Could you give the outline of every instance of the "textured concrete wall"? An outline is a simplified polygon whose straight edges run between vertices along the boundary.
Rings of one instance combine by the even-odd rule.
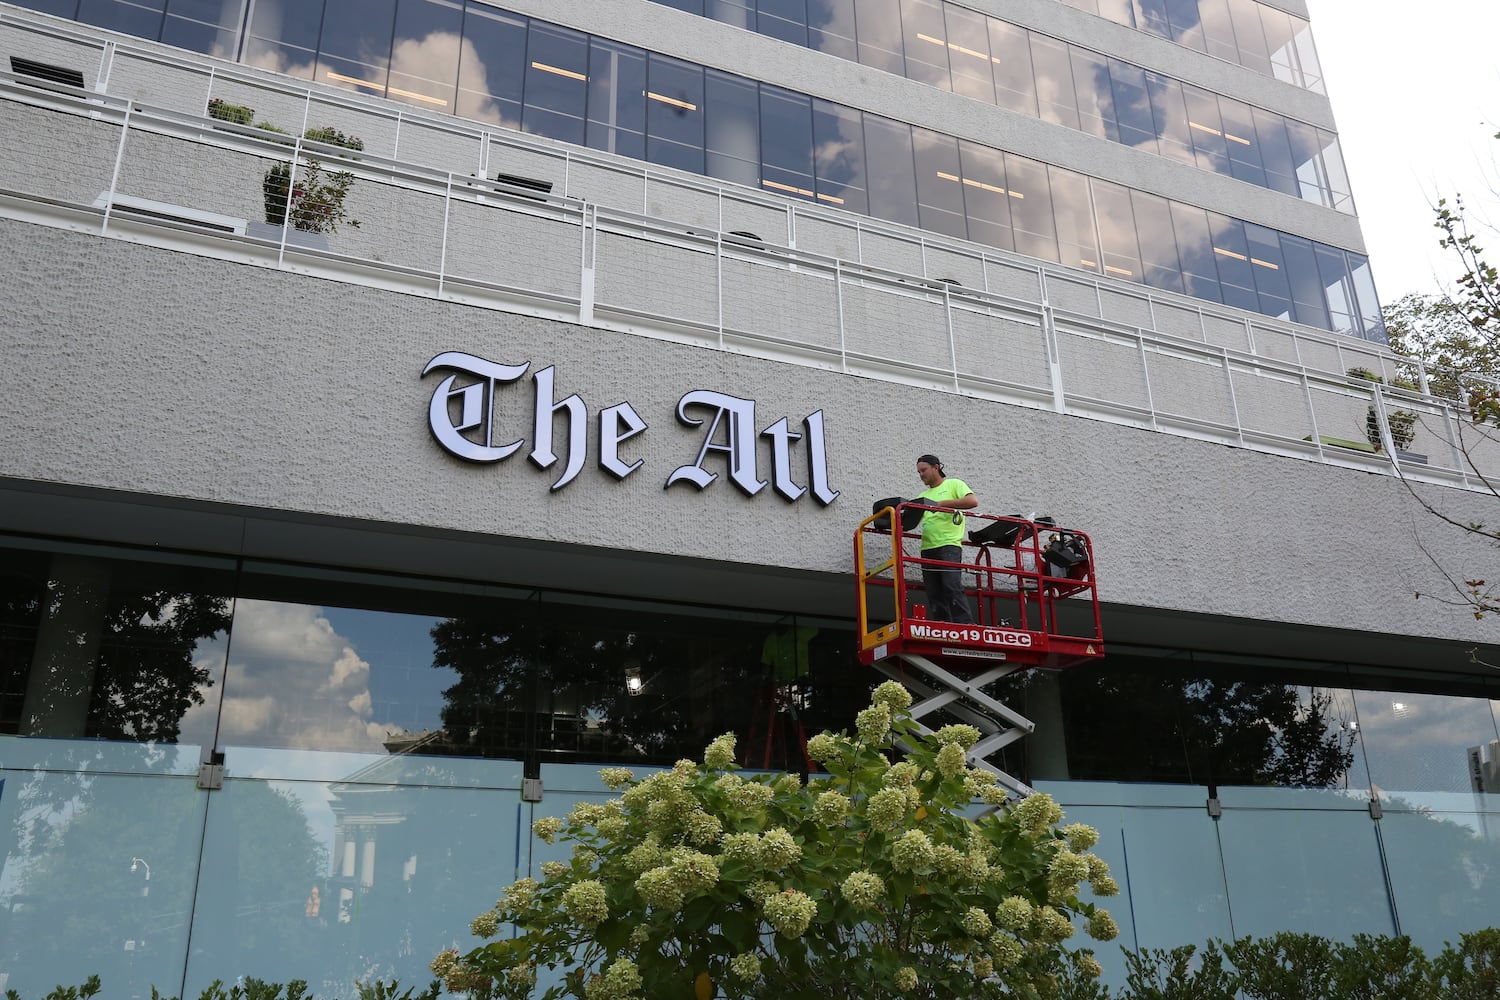
[[[6,285],[5,365],[0,370],[0,476],[236,504],[290,516],[306,513],[507,537],[529,538],[795,570],[843,572],[850,568],[850,531],[876,497],[917,492],[914,456],[933,449],[997,512],[1043,508],[1095,535],[1103,597],[1111,602],[1285,622],[1462,638],[1489,627],[1411,600],[1412,590],[1435,585],[1414,533],[1439,557],[1481,576],[1495,554],[1424,520],[1397,480],[1110,424],[698,348],[466,307],[6,221],[0,234],[16,252]],[[597,470],[598,429],[589,429],[589,459],[575,483],[549,493],[560,465],[545,473],[527,464],[534,392],[529,378],[500,389],[498,441],[527,438],[523,451],[498,465],[467,465],[442,452],[428,435],[427,406],[439,377],[418,377],[430,357],[452,349],[502,362],[556,366],[557,396],[578,392],[592,414],[627,399],[650,427],[622,449],[645,466],[621,482]],[[755,399],[757,428],[824,411],[832,485],[844,493],[831,507],[738,493],[723,476],[703,493],[685,484],[662,488],[670,472],[696,458],[703,430],[681,426],[673,415],[680,396],[697,388]],[[1440,489],[1437,498],[1459,520],[1496,520],[1495,499]],[[760,441],[760,475],[769,476],[769,447]],[[89,525],[57,525],[55,531],[88,536]]]

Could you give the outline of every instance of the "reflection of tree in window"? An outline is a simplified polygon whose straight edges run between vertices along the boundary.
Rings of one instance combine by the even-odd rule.
[[[1354,758],[1357,729],[1341,713],[1329,691],[1286,684],[1188,673],[1157,660],[1142,664],[1142,669],[1127,669],[1117,656],[1106,669],[1064,673],[1062,683],[1069,775],[1073,779],[1174,782],[1196,784],[1337,787],[1346,783]]]

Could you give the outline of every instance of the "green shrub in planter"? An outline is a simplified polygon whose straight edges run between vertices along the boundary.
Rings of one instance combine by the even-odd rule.
[[[251,125],[254,118],[254,109],[245,105],[232,104],[217,98],[209,100],[208,109],[209,117],[241,125]]]

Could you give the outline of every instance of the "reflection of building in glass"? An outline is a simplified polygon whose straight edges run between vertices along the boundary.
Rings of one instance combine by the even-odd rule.
[[[1096,825],[1130,904],[1116,908],[1128,946],[1169,947],[1208,937],[1307,929],[1338,936],[1401,929],[1428,947],[1499,920],[1496,680],[1490,626],[1410,598],[1442,585],[1423,552],[1467,573],[1474,548],[1415,517],[1394,471],[1463,523],[1490,517],[1464,453],[1471,427],[1384,343],[1383,322],[1302,0],[544,4],[531,0],[218,0],[0,3],[0,114],[14,140],[0,157],[0,233],[12,249],[0,370],[0,978],[26,996],[96,969],[108,988],[196,995],[214,979],[305,979],[330,996],[374,975],[425,983],[432,954],[467,945],[468,923],[507,883],[567,849],[533,842],[529,824],[602,797],[601,762],[645,769],[696,756],[717,735],[735,732],[742,761],[801,770],[797,733],[848,727],[875,678],[856,664],[851,538],[874,497],[913,494],[915,456],[935,449],[991,511],[1048,509],[1096,543],[1107,657],[1065,672],[1036,671],[997,681],[990,692],[1038,723],[995,762],[1064,802],[1071,819]],[[131,858],[150,858],[149,896]],[[1496,456],[1471,451],[1490,483]]]

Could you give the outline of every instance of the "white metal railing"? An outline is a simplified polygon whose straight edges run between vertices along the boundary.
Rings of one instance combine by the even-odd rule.
[[[1391,379],[1406,362],[1372,345],[1090,279],[1083,275],[881,223],[448,120],[408,122],[404,111],[375,108],[392,126],[388,151],[435,148],[425,130],[470,147],[483,172],[444,170],[391,156],[370,140],[359,154],[109,95],[45,86],[0,73],[0,115],[10,119],[11,150],[0,155],[0,214],[335,278],[926,386],[1309,459],[1481,490],[1464,454],[1463,416],[1452,402],[1347,376],[1343,366],[1358,364]],[[273,241],[240,234],[258,210],[259,178],[274,161],[304,169],[308,152],[357,175],[351,199],[365,227],[335,235],[327,249],[300,246],[297,232],[278,227]],[[562,194],[545,194],[485,179],[496,170],[521,173],[524,153],[544,168],[562,166]],[[1154,324],[1169,315],[1195,317],[1198,329],[1181,337],[1102,317],[1116,298]],[[296,93],[304,124],[326,124],[323,109],[364,114],[360,102],[306,89]],[[573,185],[639,191],[641,212],[576,197]],[[1244,331],[1239,345],[1213,341],[1214,330]],[[1291,359],[1260,354],[1273,340],[1290,349]],[[848,246],[850,255],[815,252],[807,243]],[[770,240],[726,233],[751,224]],[[278,94],[295,91],[282,81],[254,82]],[[1401,432],[1397,413],[1412,413],[1410,441]],[[225,73],[213,71],[205,93],[225,85]],[[688,220],[649,209],[681,205]],[[331,123],[352,132],[359,122],[346,116]],[[909,270],[876,264],[867,258],[915,265]]]

